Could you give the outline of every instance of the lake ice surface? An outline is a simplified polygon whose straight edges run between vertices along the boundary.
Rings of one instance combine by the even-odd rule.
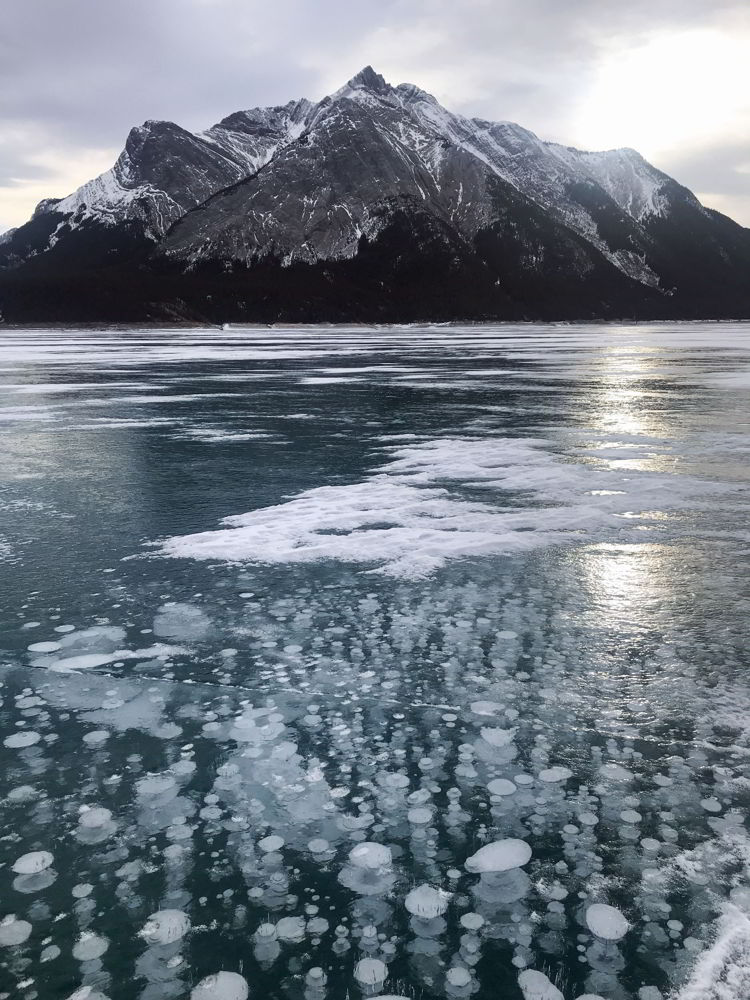
[[[750,688],[747,644],[750,451],[750,325],[715,324],[175,330],[5,330],[0,355],[0,658],[0,997],[112,1000],[392,997],[533,1000],[746,1000],[750,993]]]

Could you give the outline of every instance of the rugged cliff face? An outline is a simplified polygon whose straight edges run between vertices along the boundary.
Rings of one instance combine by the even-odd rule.
[[[167,122],[150,122],[132,130],[116,166],[62,200],[45,199],[27,224],[0,239],[0,307],[9,321],[193,319],[272,321],[664,317],[750,316],[750,231],[701,205],[693,194],[628,148],[592,154],[545,142],[516,124],[469,119],[451,113],[410,83],[392,87],[369,67],[317,105],[303,99],[281,107],[237,112],[199,135]]]

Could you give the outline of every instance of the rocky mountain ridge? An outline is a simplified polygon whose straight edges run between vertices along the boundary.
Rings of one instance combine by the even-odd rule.
[[[283,106],[238,112],[195,135],[170,122],[149,122],[131,131],[115,166],[62,200],[45,199],[27,224],[0,239],[0,308],[10,321],[191,319],[267,321],[611,318],[632,316],[670,318],[750,315],[750,231],[700,204],[693,194],[629,149],[590,153],[543,141],[522,126],[455,115],[413,84],[391,86],[368,66],[341,89],[316,104],[303,99]]]

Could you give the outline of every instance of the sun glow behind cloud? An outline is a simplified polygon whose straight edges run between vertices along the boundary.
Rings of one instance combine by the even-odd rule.
[[[580,104],[574,125],[575,141],[590,148],[635,147],[648,158],[657,158],[685,145],[710,145],[743,126],[746,135],[750,130],[750,37],[741,34],[736,36],[713,30],[694,30],[680,33],[661,33],[629,49],[623,49],[614,42],[606,51],[591,88]]]
[[[74,152],[63,149],[42,151],[27,158],[32,170],[32,176],[19,176],[0,189],[3,215],[0,219],[0,232],[9,227],[20,225],[28,219],[34,207],[43,199],[50,197],[64,197],[83,183],[111,167],[119,154],[118,149],[91,150],[85,149]]]

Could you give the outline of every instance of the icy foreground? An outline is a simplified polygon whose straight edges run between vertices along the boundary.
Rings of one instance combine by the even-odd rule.
[[[609,329],[227,331],[220,337],[128,332],[22,334],[9,341],[0,390],[0,430],[8,457],[0,492],[4,553],[0,737],[0,991],[29,1000],[170,1000],[477,998],[481,1000],[746,1000],[750,986],[750,844],[746,830],[750,741],[746,627],[747,445],[750,334],[746,327]]]

